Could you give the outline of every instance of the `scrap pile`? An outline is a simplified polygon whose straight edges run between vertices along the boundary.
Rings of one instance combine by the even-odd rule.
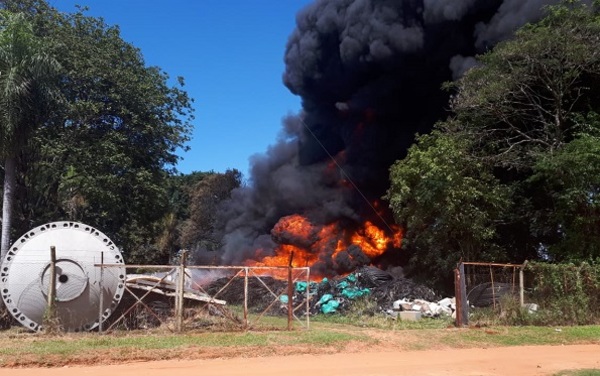
[[[362,267],[355,272],[344,277],[335,279],[323,279],[320,283],[312,282],[296,282],[294,301],[299,302],[306,299],[306,289],[309,289],[310,300],[309,305],[311,314],[328,313],[338,312],[343,313],[348,311],[359,298],[369,299],[373,304],[370,314],[385,313],[395,318],[400,311],[419,311],[425,317],[451,316],[454,310],[453,299],[448,298],[440,300],[434,291],[409,279],[396,277],[380,269],[373,267]],[[287,301],[285,294],[283,301]]]
[[[294,285],[294,307],[306,303],[307,295],[310,315],[348,312],[359,299],[371,302],[365,314],[385,313],[395,318],[400,311],[419,311],[423,316],[432,317],[451,315],[454,310],[453,301],[447,298],[441,300],[433,290],[406,278],[400,278],[375,267],[363,267],[346,276],[330,279],[325,278],[319,282],[296,281]],[[228,305],[241,305],[244,301],[244,295],[247,294],[248,309],[253,312],[261,312],[266,311],[271,314],[286,314],[288,298],[287,289],[287,281],[266,276],[262,277],[248,277],[248,290],[244,290],[244,277],[226,278],[219,278],[205,287],[205,291],[212,297],[226,301]]]

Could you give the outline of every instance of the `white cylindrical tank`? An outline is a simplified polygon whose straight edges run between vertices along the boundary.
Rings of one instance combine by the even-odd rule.
[[[62,328],[67,331],[91,330],[99,325],[100,320],[105,321],[118,305],[125,289],[125,265],[120,251],[108,237],[93,227],[78,222],[53,222],[38,227],[21,236],[10,248],[1,264],[0,289],[2,297],[9,311],[16,320],[28,329],[35,331],[41,331],[47,307],[47,295],[49,290],[51,251],[53,245],[56,249],[56,294],[55,303],[57,319]],[[100,268],[96,266],[102,262],[106,264],[122,264],[122,266]],[[100,319],[100,304],[102,304],[102,319]]]

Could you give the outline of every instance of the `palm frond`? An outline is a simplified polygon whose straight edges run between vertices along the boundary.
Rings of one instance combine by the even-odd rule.
[[[12,14],[0,11],[0,156],[7,156],[17,151],[20,144],[24,142],[30,130],[35,126],[36,114],[42,110],[45,98],[51,92],[44,87],[60,71],[60,64],[44,51],[44,46],[41,40],[35,36],[32,26],[23,14]]]

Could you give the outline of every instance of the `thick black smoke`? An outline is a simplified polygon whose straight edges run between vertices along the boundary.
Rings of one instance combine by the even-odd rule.
[[[285,56],[286,69],[283,78],[285,85],[302,99],[303,113],[284,119],[284,128],[279,139],[266,153],[252,158],[249,186],[236,191],[221,213],[221,229],[224,243],[223,262],[237,264],[253,257],[258,248],[268,254],[276,245],[269,232],[280,218],[296,213],[307,216],[316,227],[335,221],[350,227],[370,217],[379,227],[384,227],[364,198],[372,201],[382,196],[388,186],[388,169],[394,161],[404,156],[416,133],[428,132],[434,123],[445,116],[448,94],[439,89],[442,83],[459,77],[476,62],[473,56],[486,51],[500,41],[510,37],[517,27],[540,18],[543,6],[558,1],[526,0],[319,0],[297,13],[297,27],[289,38]],[[318,268],[336,270],[335,260],[322,260]]]

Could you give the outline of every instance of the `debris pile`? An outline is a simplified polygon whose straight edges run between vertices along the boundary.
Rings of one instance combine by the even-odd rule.
[[[177,269],[173,269],[167,273],[162,274],[158,273],[153,275],[141,275],[135,274],[127,276],[126,285],[131,291],[135,290],[141,292],[140,296],[159,295],[174,299],[177,293],[177,280],[179,277],[179,273]],[[191,272],[187,269],[184,278],[184,291],[183,298],[187,301],[192,301],[222,305],[226,305],[226,302],[215,298],[193,288],[193,282],[190,276]],[[150,294],[144,294],[148,291]]]
[[[306,289],[309,289],[310,300],[309,305],[310,314],[347,312],[359,298],[365,297],[374,304],[362,310],[366,314],[386,313],[395,318],[400,311],[419,311],[425,317],[451,316],[455,308],[453,300],[448,298],[440,300],[437,294],[431,289],[406,278],[398,278],[380,269],[370,266],[360,268],[355,272],[344,277],[333,279],[324,279],[320,282],[300,282],[296,283],[294,301],[300,302],[306,300]],[[282,301],[286,301],[288,296],[284,295]]]
[[[400,312],[410,311],[415,312],[419,312],[422,317],[434,317],[453,316],[456,309],[455,300],[454,298],[445,298],[436,302],[432,302],[421,299],[416,299],[412,300],[408,299],[400,299],[394,302],[391,309],[386,310],[386,313],[393,318],[397,318]]]
[[[319,282],[296,281],[294,285],[293,294],[294,306],[305,304],[308,296],[309,314],[314,315],[318,314],[347,313],[357,301],[367,302],[366,307],[361,309],[364,314],[386,313],[395,319],[400,311],[419,311],[423,317],[451,316],[455,308],[452,298],[441,299],[432,289],[406,278],[398,277],[375,267],[363,267],[348,275],[331,279],[325,278]],[[248,277],[248,290],[244,290],[244,277],[220,278],[205,286],[205,291],[212,297],[226,301],[228,305],[241,305],[244,301],[244,295],[247,294],[248,310],[255,312],[267,312],[273,314],[282,314],[286,312],[289,298],[287,294],[287,281],[265,276],[261,277]]]

